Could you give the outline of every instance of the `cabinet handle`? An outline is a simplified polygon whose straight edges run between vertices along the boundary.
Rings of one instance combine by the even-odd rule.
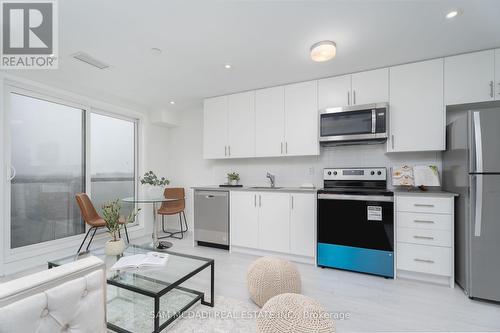
[[[414,258],[414,261],[419,262],[429,263],[433,264],[434,262],[433,260],[425,259]]]
[[[288,144],[289,143],[285,142],[285,154],[288,154]]]
[[[281,147],[281,154],[283,154],[283,142],[280,143]]]
[[[261,207],[261,196],[259,193],[259,207]]]
[[[494,96],[494,82],[492,81],[490,81],[490,97],[493,98]]]
[[[228,156],[231,156],[231,148],[232,147],[228,146]]]
[[[498,93],[500,96],[500,82],[498,83],[499,87],[499,91]]]
[[[434,204],[419,204],[417,203],[413,205],[416,207],[434,207]]]
[[[256,200],[257,195],[255,193],[254,195],[254,207],[258,206],[257,205],[257,198]]]
[[[295,196],[291,195],[291,208],[293,211],[294,207],[294,197]]]
[[[421,239],[434,240],[434,237],[425,236],[421,236],[415,235],[416,236],[412,236],[416,239]]]
[[[417,223],[424,223],[433,224],[436,222],[429,220],[416,220],[415,218],[414,222]]]
[[[227,156],[227,146],[223,147],[225,148],[225,153],[224,154],[226,158]]]
[[[394,135],[391,135],[391,140],[392,150],[394,150]]]
[[[350,105],[350,93],[351,92],[347,91],[347,105]]]
[[[353,105],[356,105],[356,94],[354,89],[353,92]]]

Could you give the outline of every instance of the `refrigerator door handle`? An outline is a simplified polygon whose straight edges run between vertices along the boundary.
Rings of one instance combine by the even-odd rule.
[[[481,235],[482,220],[483,194],[483,175],[475,175],[476,182],[475,197],[475,203],[474,236],[476,237],[480,237]]]
[[[482,142],[481,121],[480,116],[480,112],[476,110],[473,114],[474,124],[474,129],[475,151],[475,161],[476,165],[475,168],[475,172],[483,172],[483,159]]]

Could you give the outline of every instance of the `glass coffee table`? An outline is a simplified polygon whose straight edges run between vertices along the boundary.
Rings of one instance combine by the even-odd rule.
[[[111,266],[121,257],[105,255],[103,248],[79,254],[66,257],[48,262],[48,269],[93,255],[103,260],[106,266],[107,282],[107,325],[109,329],[118,332],[159,332],[163,330],[184,312],[199,301],[204,305],[214,307],[214,260],[206,258],[163,250],[162,253],[168,253],[169,257],[167,265],[161,269],[132,271],[110,271]],[[144,254],[154,250],[146,246],[129,245],[122,255]],[[198,290],[204,290],[207,286],[202,276],[210,266],[210,301],[205,301],[205,293]],[[189,288],[185,285],[189,283]]]

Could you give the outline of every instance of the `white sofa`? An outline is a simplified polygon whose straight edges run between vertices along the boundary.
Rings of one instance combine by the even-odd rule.
[[[79,333],[93,333],[106,332],[105,306],[106,302],[106,280],[104,264],[101,260],[95,257],[89,257],[77,261],[1,284],[0,285],[0,333],[54,333],[58,332]]]

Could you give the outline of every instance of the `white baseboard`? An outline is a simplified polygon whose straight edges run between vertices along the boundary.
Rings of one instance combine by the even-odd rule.
[[[236,246],[230,246],[230,252],[241,253],[249,254],[257,256],[269,256],[278,257],[283,259],[300,263],[315,265],[315,259],[312,257],[299,256],[297,255],[283,253],[256,249],[242,247]]]

